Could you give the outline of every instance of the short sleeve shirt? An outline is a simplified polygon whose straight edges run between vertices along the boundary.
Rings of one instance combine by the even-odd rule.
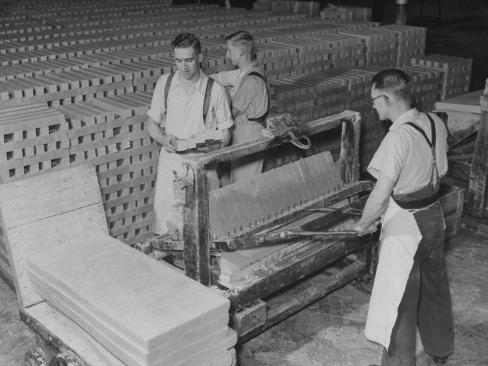
[[[165,128],[166,133],[176,136],[177,138],[184,139],[190,138],[202,132],[206,129],[218,129],[222,130],[230,128],[233,124],[228,99],[224,87],[215,81],[212,89],[209,106],[209,110],[205,121],[203,121],[203,107],[208,76],[200,70],[200,77],[188,95],[180,82],[179,72],[175,73],[170,85],[167,101],[167,111],[165,110],[164,101],[164,90],[169,74],[162,75],[158,80],[154,90],[150,108],[147,113],[149,117]]]
[[[424,187],[430,183],[432,171],[432,150],[421,133],[411,126],[405,124],[411,121],[423,129],[430,141],[432,140],[430,123],[425,113],[420,113],[415,109],[410,109],[393,122],[392,126],[380,145],[368,167],[368,172],[377,179],[381,173],[396,182],[392,193],[397,194],[410,193]],[[430,114],[435,123],[436,133],[436,155],[438,172],[440,176],[445,175],[448,167],[447,154],[447,131],[445,125],[436,115]]]
[[[266,84],[262,78],[255,76],[248,76],[251,72],[256,72],[263,75],[256,63],[252,62],[249,66],[241,70],[240,69],[222,72],[217,74],[215,78],[225,86],[230,88],[230,94],[233,107],[241,112],[235,121],[240,123],[239,118],[257,118],[262,116],[268,112],[269,104],[268,92]]]

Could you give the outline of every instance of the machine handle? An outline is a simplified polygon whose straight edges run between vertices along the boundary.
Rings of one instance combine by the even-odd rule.
[[[312,144],[310,138],[305,135],[300,136],[302,137],[297,137],[294,132],[290,130],[290,131],[287,132],[291,139],[290,142],[295,146],[301,149],[307,150],[311,148]]]

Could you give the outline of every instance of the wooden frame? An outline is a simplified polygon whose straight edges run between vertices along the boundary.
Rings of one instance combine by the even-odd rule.
[[[468,187],[467,208],[468,213],[474,217],[481,218],[488,216],[488,156],[488,151],[486,147],[488,143],[488,80],[487,78],[484,92],[480,99],[481,114],[477,137],[475,143],[474,150],[469,177]]]
[[[214,164],[226,162],[269,149],[280,145],[288,141],[287,136],[271,140],[265,138],[252,142],[235,145],[216,151],[208,153],[194,160],[186,160],[191,173],[187,185],[187,191],[185,199],[185,225],[183,231],[185,273],[190,277],[206,285],[211,285],[210,245],[208,232],[209,202],[205,168]],[[359,180],[359,152],[360,118],[359,112],[345,111],[344,112],[305,124],[302,132],[310,136],[342,126],[340,152],[337,164],[341,177],[346,184]]]
[[[346,239],[342,238],[316,239],[301,239],[269,255],[258,262],[243,268],[236,273],[238,285],[234,288],[229,288],[220,281],[216,280],[214,264],[211,259],[209,235],[209,196],[207,188],[205,169],[215,164],[225,162],[281,145],[289,141],[285,138],[265,139],[228,147],[219,151],[210,152],[194,160],[186,161],[190,172],[185,200],[183,238],[184,242],[183,257],[186,274],[206,285],[216,285],[223,289],[231,302],[231,325],[238,333],[240,343],[248,340],[273,325],[321,298],[332,291],[364,275],[369,279],[372,272],[374,240],[369,237]],[[371,182],[359,182],[359,154],[360,116],[358,112],[345,111],[304,125],[304,133],[311,136],[340,127],[340,151],[335,164],[344,185],[339,191],[333,192],[307,204],[307,208],[328,206],[346,200],[364,205],[364,200],[356,200],[359,194],[370,191],[372,187]],[[303,212],[291,210],[287,216],[278,218],[276,222],[291,221],[305,216]],[[314,220],[308,225],[314,230]]]

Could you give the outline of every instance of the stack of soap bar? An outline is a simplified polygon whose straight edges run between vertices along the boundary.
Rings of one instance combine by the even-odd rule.
[[[29,277],[37,292],[52,306],[75,322],[122,361],[129,365],[168,366],[198,365],[231,366],[235,364],[235,353],[233,347],[237,340],[235,332],[228,327],[228,317],[229,301],[221,295],[191,279],[168,264],[156,261],[101,232],[97,240],[90,240],[83,244],[68,244],[33,255],[27,258]]]
[[[220,144],[223,139],[223,130],[208,130],[203,133],[194,137],[187,139],[179,139],[172,141],[172,146],[175,150],[180,152],[183,151],[204,147],[204,146]]]

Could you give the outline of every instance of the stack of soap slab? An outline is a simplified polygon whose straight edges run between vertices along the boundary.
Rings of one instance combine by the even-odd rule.
[[[179,152],[193,149],[210,145],[220,144],[223,139],[223,130],[209,130],[197,136],[187,139],[178,139],[171,142],[172,147]]]
[[[452,111],[468,113],[481,113],[480,102],[480,98],[483,94],[483,89],[472,92],[440,101],[435,103],[435,109],[439,111],[445,111],[447,112]]]
[[[235,332],[228,327],[229,302],[225,297],[189,278],[169,264],[158,262],[131,248],[106,234],[100,233],[95,240],[89,240],[81,245],[75,242],[34,254],[27,258],[29,277],[36,291],[53,307],[75,322],[117,357],[128,365],[167,366],[197,365],[230,366],[235,365],[235,352],[233,348],[237,340]]]

